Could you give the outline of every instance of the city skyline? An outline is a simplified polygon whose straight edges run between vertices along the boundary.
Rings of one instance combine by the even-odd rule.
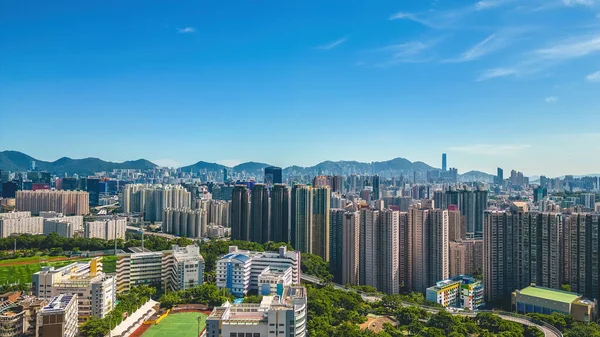
[[[597,174],[600,157],[592,155],[599,150],[600,64],[594,59],[600,51],[600,2],[591,0],[529,0],[391,1],[324,4],[318,1],[227,4],[184,1],[175,7],[166,2],[147,3],[138,0],[122,4],[68,1],[58,4],[38,3],[35,7],[16,2],[0,3],[0,29],[5,32],[1,41],[0,114],[5,127],[0,134],[1,149],[17,149],[44,160],[93,156],[116,162],[141,157],[164,166],[184,166],[202,160],[230,165],[253,160],[285,167],[294,164],[306,166],[326,160],[382,161],[401,156],[440,167],[440,153],[448,153],[448,167],[493,173],[497,167],[513,168],[531,175]],[[558,159],[568,153],[568,160]]]

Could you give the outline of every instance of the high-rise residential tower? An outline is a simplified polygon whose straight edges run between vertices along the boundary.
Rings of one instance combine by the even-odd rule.
[[[431,208],[411,208],[408,213],[412,236],[412,258],[411,265],[412,271],[411,290],[419,292],[424,292],[430,286],[440,280],[448,279],[449,275],[448,229],[448,210],[435,210]]]
[[[291,241],[293,248],[302,252],[307,253],[311,253],[312,236],[313,208],[312,187],[305,185],[298,184],[293,186],[291,198]]]
[[[329,186],[321,186],[312,190],[313,194],[312,221],[311,253],[321,256],[324,261],[329,261],[329,246],[330,236],[329,230],[330,222],[329,218],[330,206],[330,200],[331,192]]]
[[[271,195],[271,222],[272,240],[275,242],[290,242],[290,193],[290,189],[284,184],[274,184]]]
[[[248,187],[245,185],[236,185],[233,189],[232,193],[231,212],[231,238],[234,240],[243,240],[250,241],[250,197]]]
[[[265,243],[269,241],[271,237],[270,224],[270,205],[269,192],[266,184],[255,184],[252,190],[250,212],[251,216],[250,229],[250,241],[261,243]]]

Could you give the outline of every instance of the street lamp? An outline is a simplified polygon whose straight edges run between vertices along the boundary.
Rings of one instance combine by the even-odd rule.
[[[198,336],[200,336],[200,324],[202,316],[200,314],[197,319],[198,323]]]

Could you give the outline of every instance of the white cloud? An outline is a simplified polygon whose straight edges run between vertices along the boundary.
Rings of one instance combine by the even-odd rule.
[[[494,69],[489,69],[483,72],[476,81],[478,81],[478,82],[496,78],[509,76],[517,74],[517,70],[516,69],[506,68],[492,68]]]
[[[600,71],[597,71],[597,72],[590,74],[586,76],[586,79],[591,82],[600,82]]]
[[[595,2],[594,0],[563,0],[564,5],[570,7],[576,6],[577,5],[581,5],[585,6],[590,7],[594,6]]]
[[[534,54],[542,58],[557,60],[566,60],[586,56],[592,53],[600,51],[600,34],[583,38],[572,39],[566,40],[552,47],[541,49],[534,51]]]
[[[427,62],[432,59],[431,55],[427,55],[426,52],[432,49],[440,40],[431,40],[429,41],[413,41],[386,46],[377,50],[386,53],[391,53],[391,59],[376,65],[378,67],[388,67],[400,63],[412,63]]]
[[[481,10],[485,10],[501,6],[507,3],[512,2],[512,0],[484,0],[477,2],[475,5],[475,9],[479,11]]]
[[[334,48],[343,43],[348,40],[346,39],[348,38],[341,38],[337,40],[327,44],[316,47],[315,49],[326,50],[328,50]]]
[[[186,27],[184,28],[177,28],[177,32],[180,33],[184,34],[195,33],[196,31],[197,30],[193,27]]]
[[[408,20],[416,22],[426,26],[433,26],[431,22],[420,17],[420,14],[414,13],[399,12],[390,16],[389,20]]]
[[[548,96],[550,97],[546,97],[545,100],[546,103],[554,103],[558,101],[558,97],[554,96]]]
[[[529,144],[475,144],[471,145],[451,147],[450,150],[453,151],[475,155],[491,155],[489,156],[498,155],[513,154],[527,149],[532,146]]]

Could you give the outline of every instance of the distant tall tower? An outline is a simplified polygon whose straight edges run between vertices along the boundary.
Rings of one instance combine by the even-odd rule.
[[[499,185],[502,185],[504,180],[503,173],[503,169],[499,168],[497,168],[497,174],[496,178],[495,183]]]
[[[228,173],[227,168],[224,168],[223,172],[223,176],[224,182],[227,182],[228,180]]]
[[[279,167],[269,166],[271,167],[265,167],[264,172],[264,182],[268,187],[272,187],[275,184],[281,184],[282,182],[282,169]]]
[[[372,199],[374,200],[378,200],[381,198],[380,187],[380,178],[378,175],[374,175],[376,176],[373,176],[373,194]]]
[[[271,197],[271,222],[272,240],[275,242],[290,242],[290,189],[284,184],[275,184],[273,187]]]
[[[324,186],[313,189],[313,207],[312,234],[311,253],[321,256],[324,261],[329,261],[329,249],[330,233],[329,229],[330,223],[330,200],[331,192],[329,186]]]
[[[35,161],[31,161],[31,171],[35,171],[36,163]]]
[[[447,157],[446,153],[443,153],[442,156],[442,171],[445,172],[447,171]]]
[[[306,185],[299,184],[293,186],[291,198],[291,228],[290,232],[292,245],[295,250],[305,253],[311,253],[312,221],[312,208],[313,206],[312,191],[311,187]]]
[[[251,211],[250,240],[251,242],[265,243],[269,241],[271,236],[270,229],[270,214],[269,195],[267,187],[265,184],[255,184],[252,190],[251,197],[251,205],[250,209]]]
[[[243,240],[250,241],[250,208],[249,191],[247,185],[236,185],[233,189],[232,193],[231,212],[231,238],[234,240]]]

